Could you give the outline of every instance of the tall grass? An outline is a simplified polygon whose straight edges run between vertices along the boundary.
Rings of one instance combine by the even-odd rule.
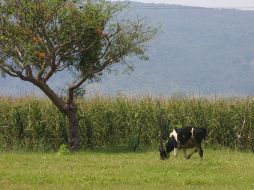
[[[209,146],[223,146],[243,150],[254,150],[254,101],[250,98],[221,98],[217,99],[180,97],[164,98],[159,99],[161,107],[159,111],[157,103],[157,99],[152,97],[135,97],[133,98],[122,96],[111,97],[99,96],[83,99],[79,99],[77,102],[79,108],[81,148],[124,146],[132,148],[136,145],[139,137],[141,146],[157,146],[159,141],[159,129],[157,125],[158,113],[162,110],[165,132],[164,136],[167,136],[169,131],[176,127],[185,126],[189,125],[199,127],[206,127],[209,132],[209,137],[207,142]],[[14,148],[33,150],[57,150],[61,144],[68,144],[68,124],[66,119],[47,99],[39,99],[34,97],[14,98],[16,99],[3,97],[0,100],[0,148],[9,150]]]

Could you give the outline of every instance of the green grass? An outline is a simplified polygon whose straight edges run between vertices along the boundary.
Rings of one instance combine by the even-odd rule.
[[[77,189],[108,189],[112,190],[117,189],[196,189],[203,189],[207,190],[212,189],[254,189],[254,157],[253,153],[243,153],[234,151],[205,149],[205,158],[201,161],[196,154],[189,160],[184,160],[181,151],[176,159],[172,157],[168,160],[164,161],[159,160],[158,152],[154,151],[142,152],[135,153],[125,152],[90,151],[64,155],[60,155],[56,153],[32,153],[0,152],[0,185],[1,189]]]

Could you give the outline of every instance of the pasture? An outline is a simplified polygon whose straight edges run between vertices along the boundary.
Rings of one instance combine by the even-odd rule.
[[[109,189],[111,190],[118,189],[203,189],[207,190],[214,189],[231,189],[254,189],[254,168],[253,153],[240,152],[223,149],[216,150],[210,149],[204,149],[204,160],[200,160],[196,153],[190,160],[184,160],[182,151],[176,159],[171,155],[170,159],[165,161],[160,161],[158,152],[154,150],[148,151],[140,151],[135,153],[126,151],[119,152],[98,150],[81,152],[70,154],[45,153],[35,152],[31,153],[27,152],[0,152],[0,185],[1,189],[61,189],[87,189]]]

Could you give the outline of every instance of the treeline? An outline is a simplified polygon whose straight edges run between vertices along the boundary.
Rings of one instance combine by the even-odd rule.
[[[96,97],[84,99],[79,99],[77,103],[79,108],[80,126],[79,134],[81,145],[81,149],[100,147],[108,147],[123,146],[131,149],[135,149],[139,146],[154,147],[158,146],[159,142],[160,131],[158,125],[158,117],[162,112],[163,122],[163,135],[165,140],[173,128],[190,125],[190,126],[207,127],[209,135],[206,145],[216,147],[221,146],[244,150],[254,151],[254,101],[250,98],[221,98],[216,100],[212,100],[208,98],[195,98],[177,97],[166,99],[158,99],[151,97],[130,98],[123,96],[110,97],[96,96]],[[32,151],[41,150],[47,151],[58,150],[62,144],[68,144],[69,139],[68,134],[68,124],[66,119],[55,107],[49,100],[32,97],[16,98],[10,98],[2,97],[0,100],[0,149],[5,150],[19,149],[34,150]]]

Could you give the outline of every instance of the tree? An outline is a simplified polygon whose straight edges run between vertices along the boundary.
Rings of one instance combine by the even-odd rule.
[[[146,59],[145,51],[146,43],[156,35],[157,29],[154,27],[146,25],[142,20],[130,21],[132,20],[120,20],[117,16],[119,12],[123,10],[124,6],[118,3],[112,3],[104,0],[94,1],[88,0],[84,1],[76,0],[2,0],[0,3],[0,68],[1,74],[19,78],[24,81],[27,81],[37,86],[68,119],[70,132],[70,149],[74,151],[79,149],[78,128],[79,123],[75,101],[75,93],[79,91],[85,82],[93,82],[101,78],[103,73],[111,70],[114,65],[119,63],[125,65],[129,68],[131,67],[126,61],[127,56],[137,56],[142,59]],[[63,98],[48,85],[52,76],[61,71],[69,72],[72,77],[67,89],[66,96]]]

